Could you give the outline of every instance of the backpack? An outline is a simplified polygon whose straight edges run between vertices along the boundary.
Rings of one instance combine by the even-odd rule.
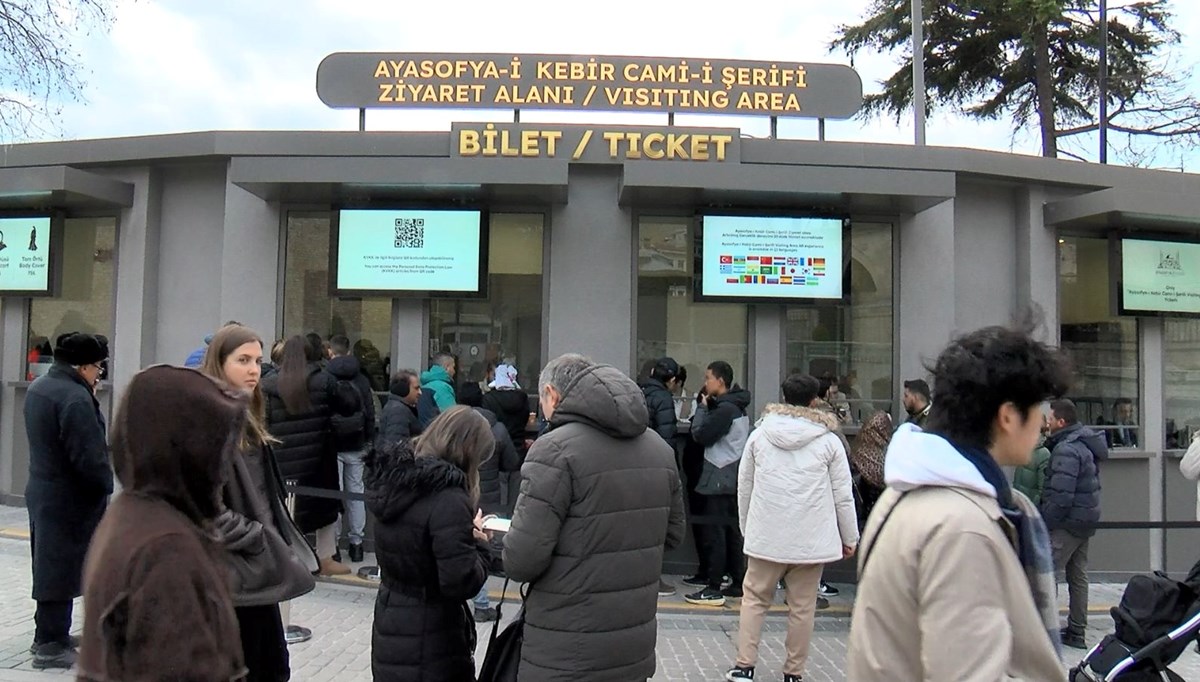
[[[1130,579],[1118,604],[1111,611],[1115,624],[1115,636],[1123,642],[1135,647],[1144,647],[1175,628],[1196,612],[1198,595],[1191,585],[1172,579],[1160,570],[1151,575],[1137,575]]]
[[[334,437],[339,451],[348,451],[361,449],[366,439],[366,414],[361,395],[353,381],[338,379],[336,389],[339,401],[357,406],[352,414],[342,415],[334,411],[331,417],[331,424]]]

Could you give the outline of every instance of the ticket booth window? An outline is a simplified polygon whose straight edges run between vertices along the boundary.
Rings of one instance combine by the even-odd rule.
[[[693,252],[694,224],[692,218],[642,216],[638,222],[637,340],[636,352],[638,380],[646,378],[658,358],[665,356],[673,357],[687,372],[686,392],[694,395],[703,384],[705,368],[713,361],[722,360],[732,365],[735,383],[747,388],[748,306],[740,303],[696,303],[693,299]],[[686,403],[680,403],[683,410],[691,406]]]
[[[1111,278],[1108,240],[1104,238],[1062,236],[1058,244],[1060,346],[1071,356],[1075,370],[1075,381],[1068,397],[1076,404],[1080,422],[1103,431],[1112,448],[1143,448],[1140,430],[1138,321],[1134,318],[1115,316],[1110,304]]]
[[[45,373],[51,365],[54,340],[63,333],[76,332],[104,335],[111,339],[113,334],[115,277],[116,219],[112,217],[70,218],[65,220],[60,264],[61,288],[55,297],[30,299],[26,365],[26,379],[31,380]]]
[[[381,297],[344,298],[331,295],[329,274],[331,214],[327,212],[311,213],[292,212],[288,214],[284,276],[284,310],[283,337],[316,333],[326,340],[338,335],[345,336],[351,344],[352,353],[358,358],[375,391],[387,391],[392,341],[392,299]]]
[[[492,213],[489,217],[488,295],[486,299],[432,299],[430,305],[430,326],[429,353],[448,352],[458,358],[458,382],[477,382],[484,388],[488,382],[489,370],[502,363],[517,367],[520,388],[530,393],[536,393],[537,378],[543,364],[542,349],[544,215],[540,214]]]
[[[877,410],[893,412],[893,319],[894,299],[893,276],[893,226],[888,223],[853,222],[850,227],[843,287],[850,291],[842,300],[789,306],[786,311],[785,332],[786,374],[803,373],[837,383],[837,394],[831,395],[831,400],[845,424],[852,426],[860,423]]]
[[[1200,438],[1200,319],[1168,318],[1164,324],[1164,387],[1165,449],[1187,449],[1195,439]]]

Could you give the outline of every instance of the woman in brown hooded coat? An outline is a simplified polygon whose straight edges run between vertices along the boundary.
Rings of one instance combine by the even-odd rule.
[[[79,663],[79,680],[137,682],[158,681],[226,682],[243,679],[245,672],[238,628],[219,546],[210,527],[220,508],[219,495],[226,463],[238,439],[246,412],[245,397],[194,370],[156,365],[135,375],[122,400],[112,432],[115,472],[125,490],[106,511],[87,554],[84,575],[85,616]]]

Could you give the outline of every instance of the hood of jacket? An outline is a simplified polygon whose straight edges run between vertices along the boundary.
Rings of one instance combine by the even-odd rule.
[[[436,365],[421,373],[420,378],[421,385],[424,386],[437,382],[442,382],[448,384],[452,384],[452,380],[447,370],[440,365]]]
[[[562,391],[562,397],[550,420],[550,427],[554,428],[568,423],[582,423],[593,427],[613,437],[629,439],[639,436],[647,430],[648,414],[643,393],[635,382],[616,368],[606,365],[594,365],[583,372]]]
[[[637,384],[642,391],[644,396],[648,398],[653,395],[662,393],[673,399],[673,397],[663,381],[653,378],[649,378]]]
[[[528,395],[523,391],[512,389],[494,389],[484,394],[485,399],[490,402],[494,401],[495,405],[499,407],[503,412],[526,415],[529,411],[529,400]]]
[[[1046,438],[1043,445],[1051,450],[1062,444],[1077,442],[1090,451],[1097,462],[1107,460],[1109,454],[1106,440],[1103,434],[1095,430],[1076,423],[1062,429]]]
[[[498,422],[498,417],[494,412],[488,409],[480,407],[473,407],[472,409],[483,416],[488,422],[489,426],[495,426]]]
[[[376,448],[365,459],[365,470],[366,506],[380,520],[386,522],[395,520],[421,499],[446,489],[453,488],[469,489],[466,474],[455,465],[436,457],[415,457],[409,441],[402,441],[394,447]]]
[[[772,403],[764,407],[764,415],[759,421],[756,426],[771,444],[783,450],[792,451],[802,449],[817,439],[837,429],[837,422],[833,417],[821,411],[811,408],[784,404]]]
[[[242,393],[231,389],[196,370],[159,364],[138,372],[126,389],[113,429],[113,458],[115,472],[125,491],[164,500],[197,523],[216,517],[221,510],[219,496],[229,461],[234,455],[247,411],[246,398]]]
[[[973,464],[960,454],[950,442],[940,436],[922,431],[913,424],[906,423],[900,427],[892,437],[885,454],[884,477],[887,485],[901,491],[906,491],[924,487],[947,487],[968,489],[996,498],[998,493]]]
[[[330,359],[326,367],[327,371],[340,380],[352,381],[361,373],[361,364],[357,358],[351,355],[339,356]]]
[[[725,393],[713,399],[716,404],[725,403],[730,403],[736,406],[743,414],[747,411],[752,399],[751,393],[747,390],[742,388],[739,385],[735,384]]]

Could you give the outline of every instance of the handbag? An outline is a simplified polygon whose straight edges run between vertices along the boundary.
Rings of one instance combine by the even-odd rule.
[[[506,626],[503,631],[499,631],[499,626],[502,616],[502,606],[510,581],[506,577],[500,601],[496,605],[497,617],[493,625],[484,659],[477,680],[481,682],[517,682],[522,650],[525,619],[524,604],[513,621]],[[528,583],[521,596],[523,601],[528,593]]]

